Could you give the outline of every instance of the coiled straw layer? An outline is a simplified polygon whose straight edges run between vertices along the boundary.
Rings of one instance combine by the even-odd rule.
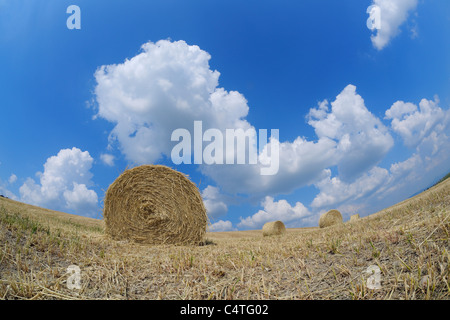
[[[104,203],[105,232],[115,240],[130,240],[141,243],[152,244],[197,244],[201,243],[205,234],[208,221],[205,207],[199,191],[196,185],[190,181],[186,175],[162,165],[145,165],[124,171],[111,185],[106,192]]]

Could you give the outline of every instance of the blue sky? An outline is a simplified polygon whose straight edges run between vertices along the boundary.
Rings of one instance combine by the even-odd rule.
[[[367,215],[406,198],[429,185],[450,171],[450,41],[450,4],[447,0],[286,1],[122,1],[0,0],[0,193],[21,201],[81,215],[101,218],[102,201],[106,189],[125,168],[146,163],[165,164],[188,174],[202,192],[214,230],[256,229],[268,221],[281,219],[290,227],[314,226],[322,212],[338,207],[346,218],[355,213]],[[174,165],[170,157],[170,134],[175,128],[192,126],[193,120],[203,120],[205,127],[222,129],[238,127],[261,129],[279,129],[280,167],[277,175],[263,178],[254,165]],[[81,8],[81,29],[68,30],[66,8],[73,3]],[[367,28],[367,9],[372,3],[380,7],[381,29],[372,31]]]

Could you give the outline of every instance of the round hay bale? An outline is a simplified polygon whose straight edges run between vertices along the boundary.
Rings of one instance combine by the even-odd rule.
[[[274,222],[269,222],[265,223],[262,229],[263,233],[263,236],[280,235],[285,233],[286,231],[286,229],[284,223],[281,221],[272,221]]]
[[[116,240],[130,240],[141,243],[150,244],[198,244],[202,241],[205,234],[208,220],[204,204],[197,186],[189,180],[187,176],[166,166],[158,165],[143,165],[123,172],[109,187],[105,195],[103,212],[106,233]]]
[[[360,217],[359,214],[354,214],[356,215],[352,215],[350,218],[350,222],[353,222],[359,220]]]
[[[343,223],[343,218],[341,214],[338,210],[333,209],[322,215],[321,216],[319,220],[319,227],[322,228],[330,226],[337,224]]]

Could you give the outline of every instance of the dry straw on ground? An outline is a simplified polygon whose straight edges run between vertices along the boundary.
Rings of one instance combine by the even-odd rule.
[[[265,224],[264,225],[262,230],[263,232],[263,236],[280,235],[285,233],[286,231],[286,229],[284,223],[281,221],[274,221],[272,222],[268,222]]]
[[[331,226],[337,224],[343,223],[343,219],[341,213],[337,210],[333,209],[322,215],[321,216],[319,220],[319,227],[322,228]]]
[[[359,214],[354,214],[356,215],[352,215],[350,218],[350,222],[353,222],[359,220],[360,218]]]
[[[122,240],[131,240],[142,243],[151,244],[197,244],[203,241],[208,220],[205,207],[197,186],[193,183],[182,173],[161,165],[144,165],[125,171],[111,184],[106,193],[104,203],[105,230],[113,239]]]

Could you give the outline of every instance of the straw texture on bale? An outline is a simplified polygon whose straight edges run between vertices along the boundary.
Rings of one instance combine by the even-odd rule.
[[[356,215],[352,215],[350,218],[350,222],[352,222],[356,221],[360,218],[359,214],[354,214]]]
[[[321,216],[319,220],[319,227],[322,228],[330,226],[337,224],[343,223],[343,219],[341,213],[337,210],[333,209],[322,215]]]
[[[130,240],[141,243],[152,244],[198,244],[202,241],[206,231],[208,220],[204,204],[197,186],[188,179],[184,174],[162,165],[144,165],[125,171],[111,184],[106,193],[104,201],[105,232],[115,240]]]
[[[286,231],[286,229],[284,223],[281,221],[274,221],[272,222],[268,222],[263,225],[263,230],[262,228],[263,234],[263,236],[280,235],[285,233]]]

